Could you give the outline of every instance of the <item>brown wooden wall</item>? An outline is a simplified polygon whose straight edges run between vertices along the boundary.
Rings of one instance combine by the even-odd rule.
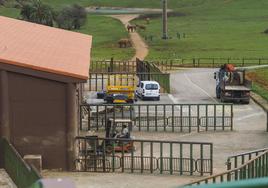
[[[10,110],[9,108],[10,124],[11,128],[10,137],[11,141],[14,145],[21,155],[30,154],[41,154],[43,158],[43,168],[62,168],[66,170],[67,161],[66,156],[66,84],[62,83],[21,74],[8,72],[9,102]]]

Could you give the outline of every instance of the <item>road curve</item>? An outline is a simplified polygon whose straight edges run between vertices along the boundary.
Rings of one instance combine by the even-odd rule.
[[[148,47],[141,37],[137,32],[133,32],[129,33],[131,41],[132,41],[133,46],[136,51],[135,56],[131,58],[131,61],[135,61],[137,57],[138,58],[143,60],[147,56],[149,52]],[[112,17],[121,21],[124,25],[127,30],[127,25],[131,24],[129,22],[134,19],[138,17],[140,15],[110,15],[110,17]]]

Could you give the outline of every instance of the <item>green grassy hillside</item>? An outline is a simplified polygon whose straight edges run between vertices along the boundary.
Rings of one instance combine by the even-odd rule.
[[[268,57],[267,53],[268,47],[268,35],[263,34],[263,32],[268,26],[268,1],[264,0],[260,0],[256,1],[252,0],[199,0],[200,4],[190,6],[191,2],[183,7],[175,7],[177,11],[185,13],[185,16],[169,18],[169,35],[172,39],[165,41],[161,39],[161,18],[153,19],[146,32],[141,32],[141,35],[146,36],[153,35],[153,41],[148,42],[150,46],[150,53],[148,59],[162,58],[163,59],[167,58],[208,57]],[[178,40],[177,33],[186,33],[186,38]],[[144,25],[144,19],[136,22]],[[171,9],[172,5],[169,6]]]
[[[268,43],[268,35],[263,34],[263,31],[268,28],[268,0],[168,0],[168,7],[185,15],[183,16],[169,18],[169,36],[172,38],[166,41],[161,39],[161,18],[152,19],[151,24],[146,26],[148,30],[140,32],[142,36],[153,36],[153,41],[147,41],[150,47],[150,52],[147,59],[155,59],[204,57],[231,57],[236,58],[263,57],[267,58]],[[98,49],[93,53],[95,58],[110,58],[114,53],[116,58],[129,58],[134,54],[132,49],[125,50],[117,49],[114,46],[119,38],[127,36],[122,27],[117,21],[110,21],[110,19],[101,17],[89,16],[92,17],[92,21],[89,20],[87,24],[81,31],[82,32],[95,35],[94,47]],[[58,9],[69,4],[78,3],[84,6],[110,6],[133,7],[161,8],[161,0],[81,0],[42,0],[46,3],[48,3],[56,9]],[[15,9],[0,8],[0,14],[16,17],[19,12]],[[177,33],[185,33],[187,38],[179,39],[177,38]],[[144,24],[144,20],[139,20],[135,23]],[[104,47],[105,52],[98,51]],[[92,22],[97,25],[92,26]]]

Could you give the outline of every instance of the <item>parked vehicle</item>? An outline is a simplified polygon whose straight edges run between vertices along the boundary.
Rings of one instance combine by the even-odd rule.
[[[135,94],[135,87],[131,86],[107,86],[107,91],[105,95],[104,100],[108,103],[133,103],[137,100]]]
[[[137,84],[137,88],[136,92],[137,96],[141,98],[142,100],[147,99],[151,99],[149,98],[155,99],[159,101],[160,99],[160,86],[158,82],[154,81],[140,81],[138,85]]]
[[[231,64],[224,64],[220,69],[220,70],[214,73],[214,77],[216,80],[216,95],[218,99],[221,99],[221,102],[226,102],[231,101],[236,102],[240,102],[248,104],[250,100],[250,94],[252,83],[252,82],[246,79],[246,77],[245,70],[241,70],[237,69]]]

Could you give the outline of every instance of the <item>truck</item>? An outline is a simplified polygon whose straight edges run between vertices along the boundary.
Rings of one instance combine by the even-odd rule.
[[[220,102],[239,102],[247,104],[249,104],[250,100],[250,93],[252,85],[252,83],[250,80],[246,79],[246,73],[244,69],[238,69],[233,66],[235,65],[229,64],[224,64],[218,71],[214,73],[214,79],[216,79],[216,97],[222,101]]]

